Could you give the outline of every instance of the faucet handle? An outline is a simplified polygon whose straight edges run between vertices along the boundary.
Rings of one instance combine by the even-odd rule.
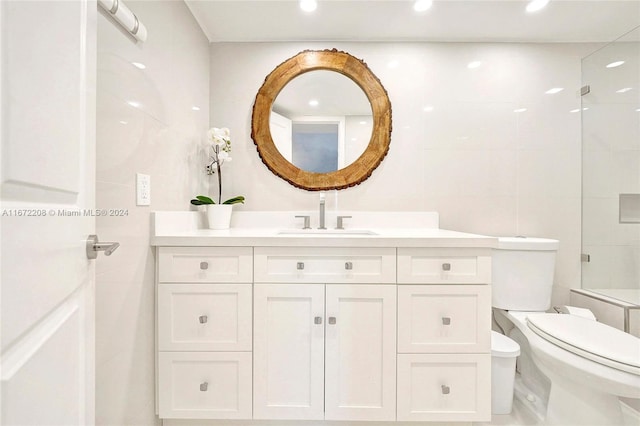
[[[310,216],[308,215],[296,215],[295,218],[302,218],[304,219],[303,228],[301,229],[310,229]]]
[[[352,216],[346,215],[344,216],[337,216],[337,224],[336,229],[344,229],[343,222],[344,219],[348,219],[353,217]]]

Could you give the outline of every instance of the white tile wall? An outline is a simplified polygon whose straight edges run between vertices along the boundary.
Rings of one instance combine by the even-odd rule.
[[[234,160],[228,169],[227,195],[244,194],[248,201],[239,210],[315,209],[318,195],[294,188],[272,174],[262,165],[250,136],[251,114],[255,94],[268,73],[284,60],[305,49],[338,48],[364,60],[387,88],[393,109],[393,131],[389,155],[369,179],[357,187],[341,191],[327,198],[340,209],[363,210],[434,210],[440,213],[441,227],[493,235],[524,235],[556,238],[561,241],[556,276],[555,303],[568,301],[567,288],[580,287],[580,216],[581,166],[580,115],[569,112],[580,107],[581,59],[598,47],[589,44],[423,43],[215,43],[211,45],[211,125],[230,127],[233,137]],[[564,87],[563,91],[554,95],[544,93],[553,87]],[[474,69],[467,68],[468,62],[480,60],[483,65]],[[391,60],[397,61],[397,68],[387,67]],[[517,108],[527,108],[526,112],[514,113]],[[432,110],[425,113],[424,106],[433,106]]]
[[[97,262],[96,345],[96,424],[101,425],[159,425],[155,415],[154,364],[154,256],[149,244],[150,210],[189,210],[189,201],[194,195],[208,191],[204,173],[201,168],[201,145],[209,123],[209,42],[182,1],[127,1],[127,5],[138,15],[149,31],[146,43],[137,44],[102,14],[98,18],[97,157],[97,209],[119,208],[129,209],[126,217],[98,217],[96,230],[102,241],[120,241],[121,246],[106,262]],[[151,207],[135,206],[135,176],[137,172],[151,175]],[[131,65],[133,61],[147,65],[143,71]],[[131,106],[130,101],[139,103],[138,107]]]

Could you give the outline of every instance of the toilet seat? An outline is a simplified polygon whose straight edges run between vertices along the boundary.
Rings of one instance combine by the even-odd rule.
[[[635,374],[640,376],[640,339],[599,322],[572,315],[540,313],[533,314],[529,313],[526,317],[528,327],[539,336],[551,343],[575,354],[615,369]]]

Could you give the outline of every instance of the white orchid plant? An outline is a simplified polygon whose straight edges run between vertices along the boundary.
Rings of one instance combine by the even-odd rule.
[[[231,145],[230,132],[228,128],[217,128],[213,127],[207,133],[207,138],[211,152],[209,162],[206,167],[206,171],[208,175],[217,174],[218,186],[218,191],[217,204],[231,204],[244,203],[245,199],[244,196],[236,196],[221,203],[222,189],[222,185],[221,166],[226,162],[230,162],[232,159],[230,155],[231,149]],[[191,204],[196,205],[216,204],[216,202],[210,197],[200,195],[191,200]]]

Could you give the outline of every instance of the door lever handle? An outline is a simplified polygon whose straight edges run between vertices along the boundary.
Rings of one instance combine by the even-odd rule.
[[[99,242],[97,235],[89,235],[86,242],[86,253],[88,259],[96,259],[99,251],[103,251],[106,256],[110,256],[121,244],[118,242]]]

